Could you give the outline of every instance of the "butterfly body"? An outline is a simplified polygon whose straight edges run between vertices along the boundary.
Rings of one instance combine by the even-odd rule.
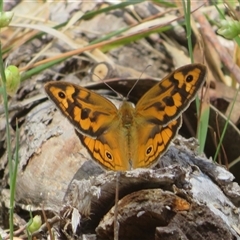
[[[167,149],[171,141],[177,133],[181,125],[181,118],[180,114],[186,109],[195,96],[197,91],[203,83],[206,73],[206,69],[204,65],[198,64],[191,64],[178,69],[166,77],[149,90],[137,103],[135,107],[124,99],[118,109],[111,101],[87,89],[77,85],[65,82],[50,82],[45,85],[45,90],[50,98],[75,127],[77,134],[81,141],[95,161],[107,170],[130,170],[136,168],[148,167],[156,163],[158,159]]]

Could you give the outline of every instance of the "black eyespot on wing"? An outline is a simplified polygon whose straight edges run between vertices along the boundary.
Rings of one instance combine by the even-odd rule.
[[[113,160],[112,154],[111,154],[107,151],[106,150],[105,154],[107,158],[111,161]]]
[[[153,149],[152,145],[150,146],[146,149],[146,154],[147,156],[151,153]]]
[[[194,78],[193,77],[191,74],[187,76],[186,79],[187,84],[188,83],[192,82]]]
[[[59,98],[64,99],[66,98],[66,96],[64,92],[60,91],[58,94]]]

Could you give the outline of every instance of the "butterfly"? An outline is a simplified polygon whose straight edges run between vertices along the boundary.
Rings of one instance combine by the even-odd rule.
[[[190,64],[177,69],[165,77],[143,95],[137,103],[135,107],[124,98],[122,103],[118,109],[111,101],[96,93],[78,85],[61,81],[56,82],[52,81],[45,85],[45,90],[50,99],[55,103],[57,107],[76,129],[76,132],[82,143],[87,149],[93,159],[104,168],[108,170],[121,171],[129,170],[137,168],[146,168],[152,166],[157,163],[159,158],[168,148],[170,143],[177,134],[182,122],[181,114],[189,105],[195,97],[197,92],[203,84],[207,71],[205,66],[201,64]]]

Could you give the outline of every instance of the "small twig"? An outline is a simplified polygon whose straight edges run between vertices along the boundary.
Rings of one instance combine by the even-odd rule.
[[[119,238],[119,230],[118,213],[118,209],[119,193],[119,181],[120,173],[119,170],[116,174],[116,182],[115,197],[115,201],[114,218],[114,240],[118,240]]]
[[[25,224],[25,225],[19,228],[18,230],[14,231],[13,236],[17,236],[25,230],[27,226],[27,224]],[[6,240],[10,239],[10,234],[9,234],[2,239]]]
[[[54,240],[53,233],[52,235],[51,227],[50,223],[49,223],[45,213],[44,207],[42,207],[42,212],[44,219],[44,220],[46,224],[47,229],[48,229],[50,240]]]

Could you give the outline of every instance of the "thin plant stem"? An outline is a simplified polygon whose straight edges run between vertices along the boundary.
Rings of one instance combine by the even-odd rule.
[[[3,88],[2,94],[4,107],[6,123],[6,127],[7,145],[7,151],[8,161],[10,180],[10,186],[13,180],[13,171],[12,156],[12,152],[10,138],[11,140],[9,123],[8,104],[8,99],[6,89],[6,80],[4,71],[4,67],[2,56],[1,45],[1,41],[0,44],[0,71],[2,82],[2,90]],[[13,238],[13,234],[14,230],[13,228],[14,224],[13,224],[14,196],[10,196],[10,207],[9,212],[10,216],[9,217],[10,235],[10,239],[12,240]]]

